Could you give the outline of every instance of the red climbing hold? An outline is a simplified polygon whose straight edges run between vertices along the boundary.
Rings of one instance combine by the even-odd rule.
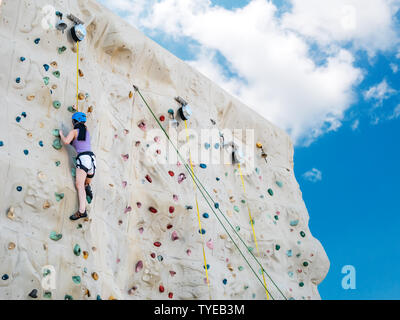
[[[159,247],[161,246],[161,242],[157,242],[159,241],[155,242],[154,241],[154,246]]]
[[[168,296],[171,300],[173,298],[173,294],[171,291],[168,295]]]
[[[147,176],[145,177],[149,183],[152,183],[152,179],[149,175],[145,175]]]
[[[174,213],[175,209],[173,206],[170,206],[169,209],[169,213],[172,213],[170,214]]]
[[[168,224],[167,227],[167,229],[171,229],[173,226],[174,225]]]
[[[156,254],[155,253],[151,253],[151,255],[150,255],[153,259],[156,258]]]
[[[163,293],[165,290],[164,286],[162,285],[160,285],[159,288],[160,293]]]
[[[161,117],[160,115],[160,119],[159,117],[160,121],[163,121],[161,122],[165,121],[165,117],[163,114]]]
[[[168,172],[171,177],[175,177],[173,176],[175,175],[173,171],[170,171]]]
[[[155,207],[151,207],[150,206],[149,211],[155,214],[158,212],[157,209],[153,208]]]

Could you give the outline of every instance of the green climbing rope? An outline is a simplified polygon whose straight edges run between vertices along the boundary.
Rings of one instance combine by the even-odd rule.
[[[146,100],[141,93],[138,87],[134,86],[135,91],[138,93],[145,104],[161,129],[162,130],[182,161],[186,169],[199,189],[203,197],[219,222],[226,232],[236,247],[259,281],[262,285],[265,290],[267,289],[242,252],[216,213],[213,207],[209,202],[201,189],[205,190],[204,191],[213,203],[215,208],[216,203],[213,199],[207,190],[198,178],[196,174],[192,173],[189,167],[177,148],[171,140],[168,134],[161,124],[151,108],[148,104]],[[247,249],[253,258],[262,269],[273,284],[278,290],[284,298],[287,300],[286,296],[282,292],[258,260],[251,251],[252,250]],[[217,209],[224,218],[243,244],[248,248],[248,247],[236,230],[222,212],[219,206]],[[272,299],[274,299],[271,293],[268,291]]]

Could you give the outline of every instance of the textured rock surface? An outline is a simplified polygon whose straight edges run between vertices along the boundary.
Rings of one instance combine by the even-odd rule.
[[[75,104],[76,72],[76,52],[67,32],[42,29],[43,8],[49,1],[3,0],[0,9],[0,104],[2,112],[0,119],[0,179],[3,183],[0,196],[0,299],[7,299],[75,299],[95,299],[98,295],[103,299],[207,299],[208,295],[192,181],[182,165],[157,163],[157,158],[165,157],[165,149],[158,156],[150,129],[158,129],[157,124],[137,94],[131,99],[132,84],[136,84],[157,115],[169,120],[168,109],[179,109],[174,97],[179,95],[191,103],[194,115],[189,122],[190,129],[254,129],[254,138],[262,143],[269,160],[265,163],[254,143],[254,168],[245,176],[246,198],[235,165],[209,164],[203,169],[196,163],[194,170],[232,224],[250,248],[255,248],[245,199],[250,205],[263,266],[287,298],[302,299],[319,299],[317,285],[323,280],[329,270],[329,261],[319,241],[312,237],[308,224],[309,217],[293,172],[293,147],[287,134],[261,118],[200,74],[92,0],[50,1],[54,8],[66,14],[71,12],[86,22],[88,34],[80,49],[80,90],[84,95],[79,107],[89,114],[88,125],[92,135],[98,168],[93,187],[95,196],[88,208],[90,220],[72,223],[68,218],[77,208],[77,196],[74,186],[73,153],[69,148],[55,149],[52,144],[62,123],[70,130],[70,113],[67,108]],[[212,299],[266,299],[265,291],[203,199],[199,194],[199,205],[202,222]],[[53,290],[43,288],[41,283],[50,277],[56,281]],[[275,299],[283,298],[268,278],[267,285]],[[259,268],[249,254],[244,252],[260,278]],[[198,147],[204,151],[204,141],[198,141]],[[137,127],[142,121],[146,124],[146,130]],[[180,173],[188,178],[178,183]],[[208,140],[211,151],[215,143]],[[160,144],[166,139],[160,134]],[[156,213],[150,212],[149,207],[156,209]]]

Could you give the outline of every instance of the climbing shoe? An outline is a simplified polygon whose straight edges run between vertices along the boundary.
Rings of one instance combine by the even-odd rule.
[[[76,213],[70,216],[70,220],[75,221],[82,218],[86,218],[88,216],[86,210],[84,213],[80,213],[78,210]]]
[[[90,185],[86,185],[85,188],[86,193],[87,197],[91,200],[90,201],[93,199],[93,195],[92,190]]]

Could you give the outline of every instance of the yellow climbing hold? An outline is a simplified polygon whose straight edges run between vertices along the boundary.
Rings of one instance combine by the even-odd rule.
[[[15,249],[16,246],[15,243],[11,242],[8,244],[8,249],[11,250]]]
[[[50,205],[49,201],[46,200],[43,205],[43,209],[47,209],[50,208],[51,205]]]
[[[262,143],[258,142],[257,141],[256,147],[257,145],[257,148],[261,149],[263,147]]]
[[[131,99],[133,96],[133,92],[131,90],[129,93],[129,98]]]
[[[27,100],[29,101],[31,101],[36,97],[33,95],[29,95],[31,96],[27,96]]]
[[[92,273],[92,277],[96,282],[99,278],[99,277],[97,273],[95,272]]]
[[[10,207],[7,213],[7,217],[12,220],[14,220],[15,216],[14,211],[15,213],[15,209],[12,207]]]
[[[85,98],[85,94],[83,93],[79,93],[78,96],[79,101],[80,100],[84,100]]]
[[[88,259],[89,253],[87,251],[83,251],[83,257],[86,261]]]

